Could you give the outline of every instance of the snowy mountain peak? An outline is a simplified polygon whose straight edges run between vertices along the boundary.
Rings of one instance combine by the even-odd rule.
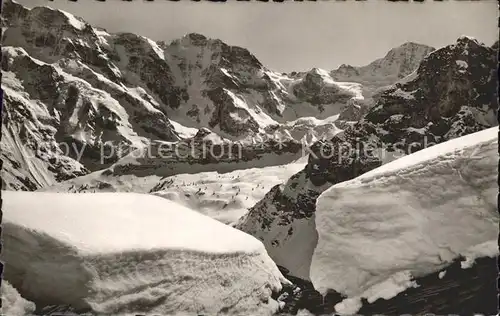
[[[194,41],[199,40],[207,40],[207,37],[201,34],[193,32],[194,33],[189,33],[184,36],[185,37],[189,38],[189,39]]]
[[[173,54],[179,56],[179,49],[182,49],[182,57],[188,57],[190,63],[196,63],[206,69],[212,62],[218,64],[224,64],[226,68],[231,69],[232,63],[241,65],[242,64],[259,69],[263,67],[263,66],[257,58],[246,49],[238,46],[229,45],[219,39],[212,39],[198,33],[189,33],[179,39],[172,41],[170,45],[166,45],[165,48]]]
[[[368,65],[360,67],[356,67],[343,64],[338,69],[331,71],[331,77],[338,81],[350,81],[362,83],[365,85],[377,88],[393,84],[400,79],[408,75],[416,69],[423,58],[435,49],[426,45],[411,42],[407,42],[397,47],[392,49],[383,57],[374,61]]]
[[[461,35],[457,40],[458,43],[465,43],[472,42],[476,44],[480,45],[480,44],[477,39],[476,39],[473,37],[465,35]]]
[[[414,42],[406,42],[401,45],[394,48],[389,51],[386,56],[388,56],[396,54],[402,54],[408,52],[427,51],[436,49],[432,47],[427,45]]]
[[[32,20],[33,18],[39,25],[57,27],[65,29],[72,29],[75,31],[84,31],[91,26],[83,20],[83,19],[65,11],[58,9],[54,9],[48,6],[36,7],[29,9],[14,1],[10,0],[3,3],[2,9],[2,13],[6,15],[6,17],[10,19],[15,18],[23,18],[28,14]]]
[[[174,40],[169,44],[163,44],[166,46],[172,45],[173,46],[183,46],[181,47],[189,46],[202,47],[212,43],[213,41],[214,40],[210,39],[203,35],[198,33],[189,33],[179,38]],[[166,42],[162,42],[160,43],[164,43]]]

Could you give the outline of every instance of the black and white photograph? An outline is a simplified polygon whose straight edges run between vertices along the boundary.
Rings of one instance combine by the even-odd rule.
[[[73,0],[1,0],[1,210],[2,316],[83,315],[157,316],[164,315],[311,316],[332,315],[428,315],[489,316],[498,314],[499,199],[498,96],[498,2],[493,0],[393,1],[376,0],[262,1]]]

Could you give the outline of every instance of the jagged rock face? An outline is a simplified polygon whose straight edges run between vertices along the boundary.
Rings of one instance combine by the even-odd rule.
[[[185,90],[176,86],[176,80],[171,70],[169,65],[165,60],[164,53],[156,43],[146,38],[130,33],[120,33],[112,37],[112,43],[114,50],[118,52],[119,59],[117,62],[122,70],[128,83],[140,86],[145,84],[145,88],[158,98],[166,115],[168,108],[178,108],[182,102],[189,98]]]
[[[152,131],[168,139],[175,136],[174,132],[168,133],[169,121],[159,110],[132,108],[140,103],[137,96],[113,89],[117,86],[110,85],[103,89],[97,89],[87,82],[79,79],[62,70],[59,66],[42,62],[31,57],[22,48],[3,47],[2,73],[18,83],[13,86],[14,91],[18,93],[26,93],[29,97],[20,102],[25,102],[24,107],[30,108],[34,105],[26,100],[33,100],[42,105],[50,117],[49,121],[56,132],[54,137],[59,144],[71,147],[76,145],[77,151],[82,151],[81,163],[92,169],[100,167],[116,160],[119,156],[111,157],[110,161],[100,161],[100,150],[117,147],[139,147],[147,143]],[[25,118],[15,123],[26,124],[33,123]],[[116,95],[117,99],[113,98],[110,94],[102,90],[107,90]],[[141,121],[145,117],[158,120]],[[4,121],[4,125],[14,123],[10,121]],[[8,107],[10,100],[5,100]],[[125,102],[128,96],[130,103]],[[131,114],[136,114],[131,120]],[[143,135],[136,135],[139,131]],[[37,118],[36,112],[33,119]],[[167,128],[166,132],[161,130]]]
[[[350,100],[361,95],[354,90],[361,90],[359,86],[349,88],[334,84],[326,71],[319,75],[320,70],[316,69],[296,77],[275,73],[266,68],[247,50],[239,47],[226,45],[219,40],[209,39],[199,34],[190,34],[167,45],[163,43],[159,44],[173,64],[172,69],[179,79],[178,83],[188,92],[189,98],[172,116],[185,125],[192,126],[197,125],[219,130],[227,136],[234,139],[265,132],[266,128],[305,116],[325,118],[339,113],[341,108]]]
[[[68,179],[87,174],[88,170],[80,163],[69,156],[76,152],[70,147],[62,147],[57,140],[57,124],[54,109],[35,99],[21,89],[23,83],[10,72],[2,72],[3,101],[2,114],[2,140],[0,144],[1,150],[2,172],[2,189],[33,190]],[[43,95],[48,98],[51,90],[40,90]],[[30,74],[36,79],[37,72],[33,68]],[[2,63],[6,63],[7,57],[4,51]],[[45,68],[45,74],[51,74],[50,69]],[[26,85],[31,84],[28,79]]]
[[[492,46],[491,48],[497,51],[498,53],[499,45],[499,41],[497,40]]]
[[[6,28],[2,39],[5,46],[13,46],[22,47],[32,56],[48,63],[55,62],[63,56],[79,59],[115,79],[120,76],[116,74],[116,70],[108,60],[107,55],[111,53],[104,37],[99,36],[98,31],[82,20],[59,10],[55,10],[45,7],[36,7],[30,10],[12,1],[4,1],[2,8],[2,13],[6,21]]]
[[[353,102],[352,102],[342,109],[342,110],[339,114],[338,120],[340,121],[353,122],[359,121],[366,113],[369,109],[367,106],[362,106]]]
[[[315,202],[319,195],[333,184],[352,179],[402,155],[417,151],[425,147],[497,125],[497,105],[495,88],[496,51],[468,38],[462,37],[454,44],[435,51],[423,60],[416,74],[411,80],[398,84],[382,93],[376,104],[363,119],[336,135],[329,142],[321,141],[314,144],[309,151],[309,160],[304,170],[290,178],[287,183],[275,187],[240,220],[236,227],[255,236],[263,241],[271,257],[280,265],[290,270],[290,274],[308,280],[310,257],[318,237],[314,227]]]
[[[2,151],[4,187],[23,190],[33,190],[61,181],[86,174],[91,170],[102,168],[117,160],[120,156],[119,150],[144,146],[152,139],[174,141],[179,139],[166,114],[166,108],[173,105],[163,103],[158,92],[165,93],[157,84],[167,85],[171,80],[164,62],[163,67],[148,40],[132,35],[123,34],[113,37],[103,31],[94,28],[77,18],[62,11],[41,7],[29,10],[16,3],[8,1],[3,6],[5,32],[3,36],[2,83],[6,97],[4,101]],[[32,161],[26,159],[26,150],[33,151],[37,158]],[[104,161],[101,152],[107,155]],[[133,60],[138,56],[143,60]]]
[[[234,97],[231,97],[228,92],[221,88],[216,88],[216,89],[208,91],[208,95],[215,105],[215,109],[210,120],[209,125],[212,128],[218,125],[223,131],[231,131],[231,134],[240,135],[247,133],[248,129],[254,132],[258,132],[259,126],[257,122],[248,112],[243,109],[236,107],[234,103]]]
[[[7,2],[4,6],[5,17],[8,21],[8,27],[3,36],[4,45],[17,46],[23,47],[32,56],[43,61],[51,63],[58,61],[63,57],[74,61],[78,60],[115,83],[142,87],[156,97],[164,107],[178,107],[183,99],[187,98],[185,91],[175,85],[175,79],[172,75],[169,67],[163,57],[163,53],[153,41],[134,34],[122,33],[111,36],[104,31],[92,27],[84,21],[65,12],[44,7],[37,7],[29,10],[13,2]],[[165,114],[167,108],[160,107]]]
[[[320,70],[316,68],[306,74],[301,82],[293,87],[294,95],[299,98],[304,99],[313,104],[331,104],[340,103],[345,104],[352,98],[356,97],[356,93],[349,90],[343,90],[338,86],[333,83],[333,79],[329,82],[328,74],[324,73]]]

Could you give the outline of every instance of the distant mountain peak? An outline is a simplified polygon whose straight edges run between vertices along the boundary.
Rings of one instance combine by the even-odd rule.
[[[407,42],[399,46],[391,49],[383,58],[379,59],[371,64],[375,63],[378,61],[382,62],[386,60],[388,61],[392,61],[391,59],[407,60],[412,59],[419,57],[425,53],[424,57],[428,52],[435,50],[435,48],[430,46],[413,42]]]
[[[207,40],[208,38],[204,35],[199,33],[193,32],[185,35],[184,37],[186,37],[193,40]]]
[[[413,72],[418,66],[422,59],[431,52],[435,50],[433,47],[415,42],[406,42],[388,51],[384,57],[380,58],[365,66],[359,67],[343,64],[331,73],[332,78],[338,81],[351,81],[360,83],[378,88],[390,85]]]
[[[392,49],[405,49],[410,48],[419,47],[434,48],[428,45],[411,41],[408,41]]]
[[[457,43],[465,43],[472,42],[479,45],[479,44],[478,40],[473,37],[465,35],[461,35],[457,40]]]
[[[199,33],[196,33],[192,32],[194,33],[189,33],[185,35],[180,38],[173,41],[172,44],[180,44],[184,46],[187,45],[202,46],[206,46],[208,43],[213,41],[213,40]]]

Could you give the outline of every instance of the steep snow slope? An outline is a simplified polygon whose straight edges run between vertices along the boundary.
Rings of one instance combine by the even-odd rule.
[[[32,314],[35,310],[35,304],[24,299],[12,285],[6,280],[2,280],[1,285],[1,300],[2,298],[1,313],[2,315],[19,316],[24,316]]]
[[[498,128],[496,127],[442,143],[407,156],[362,175],[353,180],[337,184],[324,192],[318,199],[315,223],[319,238],[312,260],[310,274],[312,282],[317,290],[324,293],[330,288],[348,296],[346,300],[336,306],[338,312],[350,314],[361,306],[360,297],[366,297],[370,303],[379,298],[389,299],[409,287],[419,286],[411,279],[438,271],[461,255],[467,259],[461,265],[466,268],[478,257],[497,255],[498,215],[496,205],[498,189],[496,178],[498,159]]]
[[[497,54],[493,49],[470,38],[461,37],[454,44],[443,47],[426,56],[414,76],[406,82],[397,84],[384,92],[362,120],[346,128],[329,140],[319,140],[310,149],[308,163],[304,169],[282,184],[274,187],[240,220],[236,227],[262,240],[269,254],[277,264],[290,270],[290,274],[307,280],[309,276],[309,264],[317,237],[314,228],[314,217],[317,197],[332,185],[349,180],[395,159],[445,141],[489,128],[497,125],[496,66]],[[469,66],[465,72],[457,66],[456,60],[466,61]]]
[[[153,194],[176,202],[227,224],[233,223],[247,212],[250,207],[265,196],[271,187],[284,181],[304,167],[306,163],[306,158],[287,165],[260,168],[253,168],[220,174],[215,172],[208,172],[193,174],[181,174],[163,179],[149,192]]]
[[[2,259],[6,264],[4,278],[18,289],[23,296],[35,302],[40,307],[51,305],[69,305],[77,310],[111,314],[168,314],[181,312],[214,314],[225,312],[232,314],[270,314],[278,309],[278,304],[270,296],[281,289],[281,283],[288,284],[259,241],[248,235],[170,201],[149,195],[117,193],[76,194],[35,193],[2,191],[4,202]]]

